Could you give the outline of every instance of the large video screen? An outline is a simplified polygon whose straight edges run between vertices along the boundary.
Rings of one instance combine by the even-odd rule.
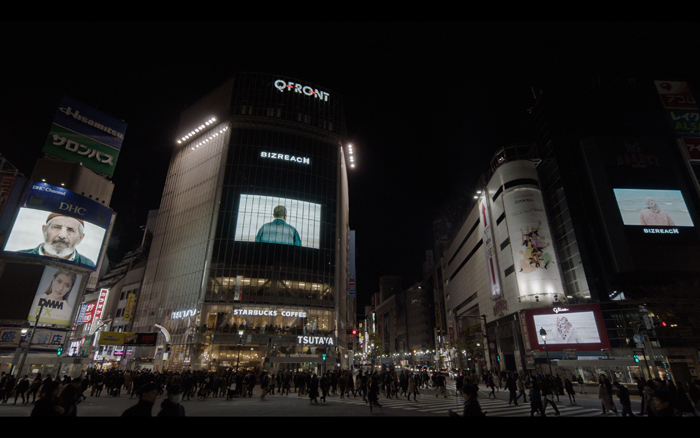
[[[586,311],[564,314],[549,314],[533,315],[535,331],[538,334],[537,339],[539,344],[543,343],[539,336],[540,329],[544,328],[547,334],[546,341],[547,345],[572,344],[597,344],[601,342],[596,322],[595,316],[593,311]]]
[[[613,189],[616,200],[625,225],[693,227],[694,225],[680,190],[625,189]]]
[[[101,204],[62,188],[42,183],[30,183],[29,188],[23,195],[18,212],[4,246],[4,251],[28,257],[41,258],[48,257],[52,260],[95,270],[112,216],[112,211]]]
[[[38,287],[36,293],[28,318],[29,321],[36,321],[38,316],[38,322],[68,326],[70,325],[74,307],[79,293],[83,276],[53,267],[47,266],[44,271]]]
[[[240,198],[234,239],[238,241],[270,243],[314,248],[318,249],[320,245],[320,231],[321,205],[298,200],[285,198],[242,194]]]

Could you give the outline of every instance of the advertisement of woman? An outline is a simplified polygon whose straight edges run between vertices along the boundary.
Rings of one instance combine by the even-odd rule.
[[[37,316],[42,308],[39,322],[44,323],[56,324],[68,326],[73,313],[74,306],[83,277],[74,273],[47,266],[44,270],[33,304],[28,317],[28,321],[36,321]]]

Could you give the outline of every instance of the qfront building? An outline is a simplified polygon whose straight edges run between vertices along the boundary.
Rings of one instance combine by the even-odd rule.
[[[266,74],[241,73],[235,75],[182,113],[177,135],[177,145],[171,159],[132,332],[159,332],[156,347],[136,347],[132,359],[141,368],[211,370],[234,368],[267,369],[316,369],[347,366],[346,322],[348,318],[348,195],[347,166],[351,152],[343,146],[344,123],[341,97],[327,88],[291,78]]]

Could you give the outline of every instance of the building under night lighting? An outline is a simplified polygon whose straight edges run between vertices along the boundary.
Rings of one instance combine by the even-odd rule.
[[[156,225],[152,246],[137,306],[133,332],[160,332],[157,347],[137,347],[133,353],[142,368],[212,370],[225,368],[312,369],[346,367],[348,309],[349,243],[347,168],[352,151],[343,144],[344,123],[341,97],[329,89],[300,80],[268,74],[238,73],[182,113]]]

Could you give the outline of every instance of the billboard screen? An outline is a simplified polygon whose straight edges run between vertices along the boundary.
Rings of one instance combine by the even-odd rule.
[[[610,348],[608,339],[603,321],[602,313],[598,305],[579,305],[573,306],[553,307],[525,310],[531,348],[537,350],[544,350],[544,342],[539,334],[541,329],[546,330],[546,344],[548,349],[558,351],[569,349],[575,349],[580,351]]]
[[[36,321],[39,315],[39,323],[45,323],[69,326],[79,291],[83,276],[56,268],[50,266],[46,266],[37,289],[34,300],[27,319],[30,321]]]
[[[503,202],[507,223],[507,228],[510,235],[512,253],[519,292],[521,296],[526,296],[542,294],[564,294],[555,251],[553,245],[553,240],[547,219],[540,189],[522,188],[503,194]]]
[[[55,261],[95,270],[112,216],[112,210],[99,203],[62,188],[42,183],[30,183],[22,197],[16,217],[5,242],[4,251],[28,257],[41,258],[50,258]]]
[[[270,243],[314,248],[319,249],[320,242],[321,205],[287,198],[242,194],[240,198],[237,215],[235,237],[235,241]]]
[[[105,114],[68,96],[64,96],[55,114],[52,126],[43,149],[45,154],[72,161],[80,162],[87,168],[108,176],[112,176],[118,158],[127,124],[120,120]]]
[[[623,223],[627,225],[650,226],[668,226],[693,227],[694,225],[680,190],[617,189],[613,189],[618,207],[622,216]]]

